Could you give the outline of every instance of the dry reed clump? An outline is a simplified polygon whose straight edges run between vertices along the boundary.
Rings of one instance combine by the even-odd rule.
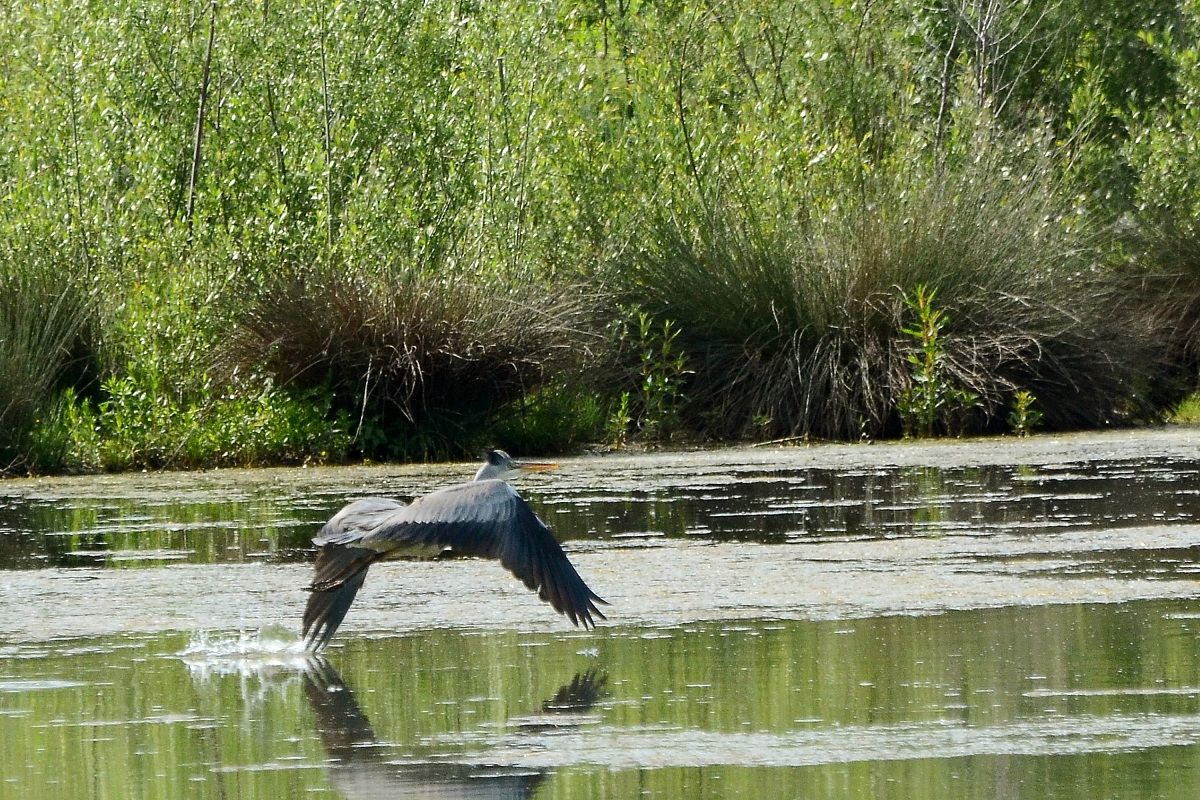
[[[401,269],[381,271],[314,269],[267,281],[237,322],[224,350],[224,361],[231,365],[264,367],[288,387],[332,389],[336,409],[349,412],[353,431],[369,430],[378,442],[359,437],[358,448],[367,456],[430,455],[470,447],[469,434],[504,404],[585,362],[592,343],[590,309],[586,294],[574,288],[551,290],[531,285],[503,285],[496,281],[445,276]]]
[[[661,219],[654,243],[631,266],[648,308],[677,322],[694,376],[686,388],[693,425],[714,435],[803,435],[840,439],[900,433],[899,400],[915,381],[907,356],[919,345],[901,332],[914,312],[905,303],[919,285],[931,288],[949,320],[938,344],[940,372],[945,381],[974,396],[955,428],[966,432],[1003,427],[1006,408],[1018,390],[1032,390],[1050,428],[1093,426],[1119,421],[1144,409],[1137,392],[1151,350],[1146,335],[1115,335],[1110,327],[1118,296],[1088,261],[1095,250],[1067,224],[1047,171],[1017,174],[982,159],[951,170],[879,181],[864,199],[824,215],[764,222],[731,202],[688,220]]]
[[[1200,232],[1189,225],[1181,227],[1171,222],[1160,222],[1136,231],[1131,248],[1139,254],[1114,275],[1114,285],[1123,300],[1121,329],[1141,331],[1155,342],[1155,370],[1146,390],[1155,408],[1168,411],[1189,394],[1200,390]]]

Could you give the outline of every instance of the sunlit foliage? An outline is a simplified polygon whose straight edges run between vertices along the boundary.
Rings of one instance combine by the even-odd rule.
[[[676,327],[690,376],[679,418],[693,429],[722,436],[806,432],[840,437],[897,433],[899,300],[921,283],[937,290],[953,323],[944,333],[962,383],[983,398],[979,427],[1000,427],[1015,390],[1035,391],[1050,428],[1122,422],[1168,406],[1196,382],[1196,297],[1187,279],[1194,219],[1197,6],[1190,0],[1130,4],[1103,0],[770,3],[420,2],[291,5],[61,0],[0,11],[0,240],[8,269],[54,261],[77,305],[42,376],[14,405],[9,463],[98,465],[83,437],[32,429],[68,386],[79,413],[139,403],[141,419],[165,402],[174,418],[221,419],[268,393],[284,418],[305,407],[350,437],[324,456],[416,457],[461,452],[498,435],[498,411],[547,385],[603,394],[567,430],[589,437],[582,419],[638,385],[639,361],[600,346],[623,308],[639,306]],[[187,427],[166,423],[166,445],[132,444],[130,456],[101,465],[222,463],[225,446],[191,446]],[[364,352],[340,368],[317,347],[358,318]],[[377,364],[394,363],[398,347],[416,381],[378,381]],[[470,349],[488,335],[513,347],[504,359],[475,358]],[[480,391],[445,392],[468,373],[471,386],[505,387],[481,406]],[[398,335],[427,324],[455,329],[452,336]],[[296,450],[268,448],[246,458],[296,459]],[[38,316],[14,310],[1,322],[22,329]],[[785,354],[769,342],[817,342]],[[128,332],[147,324],[150,345]],[[29,441],[52,443],[31,459]]]

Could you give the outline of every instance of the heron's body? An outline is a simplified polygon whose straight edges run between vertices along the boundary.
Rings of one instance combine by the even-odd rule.
[[[371,565],[377,561],[417,555],[431,556],[448,549],[463,554],[494,558],[576,625],[594,626],[593,616],[604,617],[595,604],[603,601],[584,583],[547,527],[510,485],[498,477],[522,468],[540,468],[547,465],[517,463],[501,451],[492,451],[473,481],[449,486],[415,499],[410,505],[390,498],[365,498],[352,502],[335,514],[313,541],[319,547],[311,593],[303,619],[303,634],[309,646],[319,650],[328,642],[344,618]]]

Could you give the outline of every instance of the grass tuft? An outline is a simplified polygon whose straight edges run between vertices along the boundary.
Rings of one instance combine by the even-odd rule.
[[[950,321],[940,335],[943,379],[975,396],[974,411],[961,423],[965,433],[1005,427],[1005,412],[1018,390],[1033,391],[1044,410],[1044,428],[1097,426],[1124,419],[1143,410],[1129,400],[1146,358],[1145,338],[1105,335],[1116,300],[1113,286],[1091,269],[1096,246],[1077,232],[1050,163],[984,142],[971,159],[939,168],[914,167],[874,177],[861,198],[822,214],[793,211],[766,218],[750,210],[765,205],[732,192],[710,212],[659,216],[652,244],[630,266],[646,307],[677,322],[694,378],[686,388],[693,425],[718,436],[745,435],[770,420],[764,435],[851,439],[899,434],[898,402],[914,387],[904,299],[924,284],[935,292]]]
[[[587,359],[595,337],[588,333],[594,306],[578,288],[544,289],[530,284],[505,285],[494,279],[450,277],[400,268],[376,271],[315,268],[265,281],[237,323],[224,347],[224,363],[244,369],[263,367],[289,388],[331,390],[335,408],[348,414],[357,450],[364,456],[379,458],[457,456],[476,446],[496,411],[577,368]]]

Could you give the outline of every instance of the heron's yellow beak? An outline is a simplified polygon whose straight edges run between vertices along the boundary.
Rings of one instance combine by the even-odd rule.
[[[516,463],[519,469],[538,472],[556,469],[559,465],[554,462],[538,462],[522,461]]]

